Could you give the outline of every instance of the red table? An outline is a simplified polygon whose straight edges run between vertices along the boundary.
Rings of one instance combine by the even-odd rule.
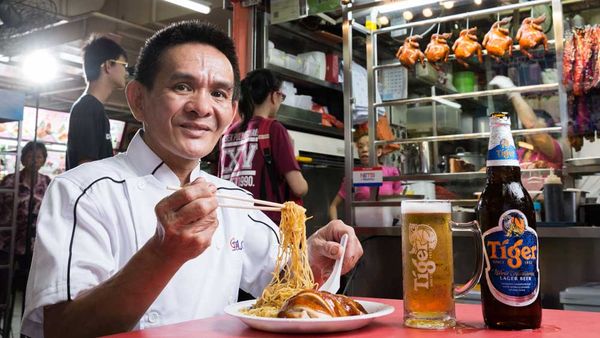
[[[294,336],[299,337],[398,337],[445,337],[459,335],[467,338],[490,337],[499,337],[506,338],[517,337],[580,338],[600,336],[600,313],[556,310],[543,310],[542,325],[541,329],[518,331],[504,331],[485,329],[480,305],[457,304],[456,308],[458,324],[456,328],[445,330],[423,330],[406,328],[402,325],[403,307],[401,300],[363,298],[365,299],[389,304],[395,307],[396,311],[391,315],[376,319],[369,326],[353,331],[315,335],[301,334],[303,335],[275,334],[254,330],[248,327],[238,319],[225,315],[143,330],[107,336],[113,338],[172,338],[199,337],[205,338],[224,337],[251,337],[262,338]]]

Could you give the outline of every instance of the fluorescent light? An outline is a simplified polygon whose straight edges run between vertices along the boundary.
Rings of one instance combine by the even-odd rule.
[[[203,14],[209,14],[211,10],[211,8],[205,4],[190,0],[163,0],[170,3],[195,11],[199,12]]]
[[[33,82],[41,84],[46,83],[53,79],[56,75],[58,67],[56,60],[47,50],[38,50],[31,53],[24,58],[22,66],[22,70],[26,79]]]
[[[462,106],[458,103],[451,101],[447,99],[436,97],[432,97],[432,100],[437,102],[441,104],[443,104],[456,109],[460,109],[461,107]]]
[[[399,11],[416,7],[437,3],[440,0],[423,0],[419,1],[409,0],[405,0],[401,1],[398,1],[391,4],[384,5],[378,8],[379,13],[386,13],[395,11]]]

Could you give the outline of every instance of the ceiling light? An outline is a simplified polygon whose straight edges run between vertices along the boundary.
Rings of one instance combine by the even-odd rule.
[[[424,9],[423,10],[422,12],[423,16],[427,17],[431,17],[433,14],[433,10],[432,12],[431,8],[428,7]]]
[[[22,65],[22,70],[26,79],[33,82],[40,84],[46,83],[55,78],[57,71],[58,65],[55,58],[47,50],[38,50],[31,53],[24,58]]]
[[[381,27],[388,26],[390,22],[388,17],[386,16],[379,16],[377,19],[377,24]]]
[[[403,12],[403,16],[406,21],[409,21],[413,19],[413,17],[414,17],[412,12],[407,10]]]
[[[454,1],[443,1],[445,2],[441,2],[441,4],[444,8],[449,9],[453,8],[454,4]]]
[[[474,3],[477,5],[481,5],[482,4],[482,0],[474,0]]]
[[[168,2],[191,10],[196,11],[203,14],[209,14],[211,10],[211,8],[207,5],[196,0],[163,0]]]

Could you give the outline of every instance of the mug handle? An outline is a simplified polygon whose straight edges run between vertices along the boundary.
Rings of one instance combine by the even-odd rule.
[[[476,269],[475,273],[472,277],[467,283],[460,287],[454,288],[454,297],[457,298],[464,296],[468,292],[478,283],[482,275],[483,267],[483,240],[481,231],[478,222],[474,221],[465,223],[458,223],[450,221],[452,231],[470,232],[474,233],[476,237],[475,241],[475,245],[477,254]]]

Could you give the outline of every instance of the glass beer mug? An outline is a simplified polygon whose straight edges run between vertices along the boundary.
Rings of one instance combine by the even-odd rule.
[[[449,201],[429,200],[406,200],[401,203],[402,226],[403,299],[404,305],[404,325],[410,327],[432,329],[442,329],[452,327],[456,325],[454,299],[464,295],[476,285],[481,277],[483,265],[483,256],[481,232],[476,221],[465,223],[456,223],[451,221],[451,205]],[[452,231],[466,231],[475,233],[476,239],[477,268],[473,277],[463,286],[459,288],[454,288],[453,252],[452,247]]]

